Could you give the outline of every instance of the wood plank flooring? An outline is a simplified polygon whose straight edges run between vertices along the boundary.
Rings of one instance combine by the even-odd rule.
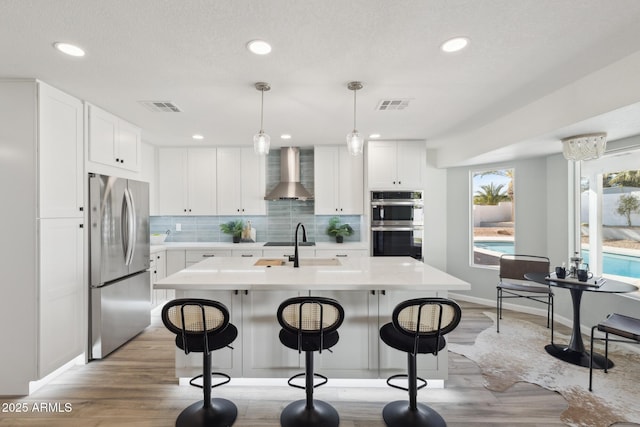
[[[174,375],[174,337],[164,328],[157,313],[152,320],[152,325],[137,337],[104,360],[73,367],[30,396],[11,400],[1,398],[0,426],[41,426],[54,427],[93,426],[97,427],[112,426],[152,427],[172,426],[181,410],[202,397],[201,390],[190,386],[178,386]],[[457,354],[449,353],[449,378],[444,389],[422,389],[418,395],[419,401],[428,404],[441,414],[450,426],[544,426],[563,425],[558,416],[568,406],[562,396],[535,385],[521,383],[502,393],[492,392],[484,388],[481,374],[476,364]],[[285,386],[235,386],[231,383],[213,390],[213,396],[231,399],[238,407],[239,415],[234,427],[266,427],[279,426],[280,411],[291,401],[304,398],[304,391]],[[405,392],[387,387],[343,387],[331,386],[331,379],[327,385],[316,389],[315,397],[330,402],[340,413],[342,427],[384,427],[381,412],[387,402],[406,398]],[[463,317],[459,327],[449,335],[449,341],[459,343],[472,343],[478,333],[493,324],[482,312],[493,308],[461,301]],[[546,318],[505,310],[504,321],[508,322],[510,318],[518,318],[545,325]],[[26,408],[26,413],[7,412],[11,404]],[[559,324],[558,330],[566,334],[570,331]],[[35,411],[42,404],[50,406],[43,411]]]

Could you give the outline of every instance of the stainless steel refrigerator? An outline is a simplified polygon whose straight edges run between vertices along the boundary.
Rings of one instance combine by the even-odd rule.
[[[149,190],[148,183],[103,175],[89,174],[90,262],[89,360],[103,358],[142,331],[150,324],[150,274],[147,270],[149,266]]]

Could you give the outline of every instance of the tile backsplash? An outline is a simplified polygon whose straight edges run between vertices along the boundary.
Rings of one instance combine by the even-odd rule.
[[[256,238],[257,242],[276,241],[293,241],[296,226],[300,221],[306,227],[308,241],[325,242],[335,241],[334,237],[327,235],[326,230],[328,222],[332,215],[314,215],[314,201],[285,200],[267,201],[267,215],[255,216],[151,216],[150,221],[150,233],[163,233],[168,229],[170,232],[166,242],[232,242],[232,236],[221,232],[219,227],[221,223],[241,219],[246,222],[251,220],[251,225],[256,231]],[[314,189],[313,182],[314,177],[313,168],[313,149],[300,149],[301,182],[312,194]],[[267,160],[267,192],[276,186],[280,179],[280,155],[279,150],[272,150],[269,154]],[[341,221],[352,226],[355,233],[345,238],[345,242],[353,241],[357,242],[361,241],[361,227],[362,215],[341,215]],[[176,231],[176,224],[180,224],[181,231]]]

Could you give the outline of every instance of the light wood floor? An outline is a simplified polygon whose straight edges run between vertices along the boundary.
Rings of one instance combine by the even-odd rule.
[[[72,368],[29,397],[12,400],[0,399],[3,410],[8,409],[5,405],[18,403],[27,407],[29,413],[23,414],[0,412],[0,426],[163,426],[172,426],[181,410],[202,397],[201,390],[188,386],[178,386],[174,375],[174,338],[164,327],[156,314],[150,327],[137,337],[104,360]],[[561,395],[534,385],[521,383],[502,393],[492,392],[483,387],[483,379],[476,364],[457,354],[449,353],[449,378],[444,389],[424,389],[419,391],[418,400],[433,407],[446,419],[449,426],[544,426],[563,425],[558,416],[568,406]],[[260,387],[232,386],[233,382],[213,390],[213,396],[231,399],[238,406],[239,414],[235,426],[248,427],[279,426],[280,411],[291,401],[303,398],[303,391],[286,386]],[[330,402],[340,413],[342,427],[384,427],[380,411],[387,402],[406,398],[405,392],[387,387],[360,388],[352,387],[331,387],[331,381],[327,385],[316,389],[315,397]],[[463,316],[460,326],[448,336],[449,342],[472,343],[479,332],[491,325],[491,321],[481,312],[494,309],[461,301]],[[543,325],[547,320],[540,317],[505,310],[504,322],[515,317]],[[32,406],[43,404],[53,404],[53,413],[35,413]],[[70,404],[70,412],[64,412],[64,403]],[[567,333],[569,329],[558,326],[560,332]]]

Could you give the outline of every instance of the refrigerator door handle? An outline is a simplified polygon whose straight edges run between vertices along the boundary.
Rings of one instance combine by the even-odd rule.
[[[125,188],[124,195],[124,211],[122,228],[123,232],[123,242],[125,253],[125,264],[130,265],[132,261],[135,249],[136,224],[135,221],[135,209],[132,195],[128,188]]]

